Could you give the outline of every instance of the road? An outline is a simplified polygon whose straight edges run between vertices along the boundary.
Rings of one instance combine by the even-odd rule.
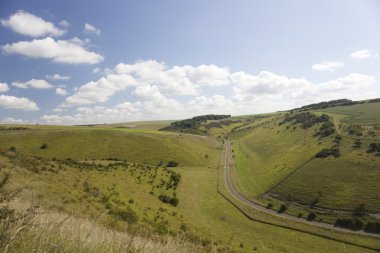
[[[328,229],[332,230],[346,233],[357,234],[375,237],[380,237],[380,235],[378,234],[367,233],[361,230],[359,231],[354,231],[347,229],[336,227],[330,224],[326,223],[313,221],[309,221],[305,219],[296,217],[285,213],[278,213],[276,210],[268,209],[256,203],[255,203],[241,195],[234,187],[230,177],[230,165],[229,160],[232,159],[231,152],[231,146],[230,141],[226,141],[225,146],[225,178],[227,185],[229,193],[241,202],[251,207],[252,208],[271,215],[292,221],[294,221],[310,225]]]

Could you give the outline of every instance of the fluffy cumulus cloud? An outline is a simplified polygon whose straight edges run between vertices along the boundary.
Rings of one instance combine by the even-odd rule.
[[[1,25],[11,29],[15,32],[24,35],[32,37],[40,37],[48,35],[57,37],[63,35],[66,31],[58,28],[52,23],[30,13],[20,10],[11,16],[7,19],[1,19]]]
[[[37,105],[34,101],[32,101],[27,98],[21,97],[21,98],[13,96],[1,95],[0,96],[0,107],[10,109],[14,109],[28,111],[35,111],[39,110],[38,106]]]
[[[261,71],[258,75],[254,75],[248,74],[244,72],[236,72],[231,74],[232,83],[234,87],[235,93],[235,99],[242,100],[249,99],[252,94],[256,96],[259,95],[268,95],[279,94],[288,92],[294,90],[306,88],[312,84],[304,78],[291,78],[282,75],[278,75],[268,71]]]
[[[35,39],[31,41],[21,41],[7,44],[2,47],[2,51],[9,54],[19,54],[27,57],[36,58],[40,58],[49,59],[53,61],[53,62],[71,64],[95,64],[101,62],[104,58],[103,56],[97,53],[90,51],[85,48],[85,42],[77,38],[74,38],[70,40],[56,40],[50,37],[47,37],[43,39]]]
[[[66,90],[64,88],[58,87],[55,91],[57,95],[66,96],[68,94]]]
[[[48,79],[55,80],[70,80],[71,78],[70,76],[66,76],[58,74],[53,74],[55,75],[46,75],[47,80]]]
[[[87,22],[84,26],[84,32],[88,34],[93,34],[100,35],[101,31],[101,30],[88,23]]]
[[[140,114],[141,103],[138,102],[134,103],[129,102],[125,102],[112,107],[97,106],[93,107],[80,107],[75,110],[75,112],[69,115],[63,115],[59,114],[59,109],[57,114],[42,115],[41,120],[49,124],[78,124],[101,123],[130,121],[132,121],[140,119],[144,116]]]
[[[104,77],[103,77],[96,81],[92,81],[87,83],[83,85],[71,96],[67,97],[66,102],[62,105],[65,107],[75,105],[86,105],[93,104],[106,101],[113,95],[117,92],[125,89],[130,86],[135,86],[136,82],[132,76],[123,74],[120,75],[110,74]]]
[[[234,103],[230,99],[226,99],[224,96],[220,95],[214,95],[210,97],[203,96],[199,96],[191,100],[186,104],[186,108],[190,109],[189,114],[193,116],[203,114],[228,114],[235,113],[234,110]]]
[[[1,123],[6,124],[28,124],[29,122],[29,121],[21,119],[20,119],[9,117],[5,118],[1,121]]]
[[[169,67],[164,63],[151,60],[147,61],[139,61],[133,64],[120,63],[113,69],[108,69],[100,79],[83,84],[56,109],[52,115],[46,115],[41,119],[49,123],[57,123],[61,122],[69,124],[113,122],[154,119],[177,119],[207,113],[249,114],[289,109],[310,103],[339,98],[362,99],[375,96],[371,90],[376,81],[375,77],[357,73],[353,73],[339,78],[318,83],[314,83],[302,77],[290,77],[267,71],[262,71],[254,75],[242,71],[232,72],[227,68],[210,65],[191,66],[187,65]],[[119,105],[111,107],[102,104],[110,100],[112,96],[121,92],[128,92],[128,100]],[[219,86],[228,86],[229,94],[207,95],[210,89],[220,89]],[[108,111],[109,117],[101,110]]]
[[[44,80],[38,79],[32,79],[26,82],[14,82],[13,81],[12,86],[23,89],[29,88],[42,89],[49,89],[53,87],[53,85]]]
[[[336,61],[323,61],[323,62],[311,65],[313,70],[322,71],[333,71],[340,68],[344,67],[344,63]]]
[[[5,92],[7,92],[9,89],[9,87],[7,83],[1,83],[0,81],[0,93]]]
[[[230,74],[228,69],[215,66],[216,65],[202,65],[195,67],[187,65],[181,66],[168,67],[165,63],[150,60],[148,61],[141,61],[134,64],[128,64],[120,63],[115,68],[115,72],[119,74],[122,73],[131,75],[140,83],[147,83],[156,85],[169,94],[178,95],[197,95],[199,92],[199,88],[203,86],[221,86],[230,84],[229,78]]]
[[[378,56],[378,55],[371,52],[371,51],[367,49],[363,49],[354,52],[350,54],[350,56],[352,59],[361,60],[371,58],[377,58]]]

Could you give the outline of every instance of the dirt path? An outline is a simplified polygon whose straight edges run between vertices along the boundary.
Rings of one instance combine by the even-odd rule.
[[[363,235],[375,237],[379,237],[380,239],[380,234],[367,233],[362,230],[358,231],[354,231],[347,229],[336,227],[330,224],[321,222],[311,221],[306,220],[302,218],[300,218],[284,213],[278,213],[276,210],[268,209],[252,201],[247,199],[237,192],[231,181],[230,174],[230,159],[232,159],[231,152],[231,146],[230,141],[226,141],[224,154],[225,154],[224,161],[225,159],[225,178],[227,185],[229,193],[241,202],[249,206],[254,209],[258,210],[265,213],[285,219],[302,223],[315,226],[332,230],[346,233]]]

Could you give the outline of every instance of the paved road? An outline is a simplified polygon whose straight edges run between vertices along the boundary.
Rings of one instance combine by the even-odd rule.
[[[354,231],[346,229],[336,227],[330,224],[321,222],[312,221],[308,221],[302,218],[298,218],[294,216],[287,214],[283,213],[279,213],[273,210],[264,207],[258,204],[251,201],[244,197],[236,190],[231,181],[230,176],[230,167],[229,162],[231,155],[231,146],[230,141],[226,141],[225,148],[225,177],[229,191],[235,198],[254,209],[285,219],[294,221],[307,224],[336,231],[354,234],[367,235],[365,236],[379,237],[380,239],[380,235],[377,234],[367,233],[363,231]]]

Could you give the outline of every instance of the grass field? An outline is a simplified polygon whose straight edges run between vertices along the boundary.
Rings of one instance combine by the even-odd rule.
[[[221,149],[213,137],[204,137],[155,131],[151,126],[134,129],[107,126],[88,127],[30,126],[27,130],[0,130],[0,149],[6,153],[10,146],[15,146],[19,156],[9,158],[5,156],[0,157],[0,164],[3,172],[13,167],[10,188],[16,188],[22,186],[23,190],[18,197],[25,201],[32,200],[44,209],[64,214],[69,213],[77,219],[85,219],[97,226],[104,226],[113,230],[130,233],[129,226],[122,220],[137,216],[137,224],[143,228],[144,233],[161,238],[169,233],[173,235],[184,234],[186,239],[201,251],[246,252],[373,252],[366,249],[287,229],[248,220],[243,214],[217,192],[218,167]],[[239,126],[244,130],[234,133],[234,153],[236,161],[241,165],[234,179],[245,193],[254,197],[269,189],[282,179],[286,179],[276,187],[283,187],[282,191],[302,191],[290,187],[287,180],[293,180],[292,186],[303,169],[286,178],[285,177],[322,147],[328,147],[332,144],[333,136],[315,142],[307,138],[315,132],[314,127],[307,130],[279,125],[278,114],[272,118],[256,119],[251,122],[245,121]],[[173,172],[181,174],[180,184],[175,189],[166,187]],[[159,201],[160,194],[178,198],[180,203],[176,207]],[[171,160],[179,162],[179,167],[168,169],[156,166],[161,160],[164,167]],[[318,183],[312,170],[307,170],[310,175],[310,180],[300,187],[307,190],[307,184],[312,185]],[[363,237],[362,243],[376,246],[376,242]],[[257,218],[266,220],[272,218],[256,213],[252,213]],[[366,183],[370,182],[368,174],[360,175]],[[361,241],[360,237],[346,237],[353,241]],[[117,158],[124,161],[100,160],[109,158]],[[374,206],[377,205],[374,195],[370,195]],[[223,131],[233,130],[229,124]],[[40,148],[43,143],[48,144],[46,149]],[[315,191],[310,189],[310,194],[314,196]],[[354,195],[347,195],[355,199]],[[287,146],[291,143],[292,149]],[[296,196],[301,200],[302,196]]]
[[[380,121],[380,103],[378,102],[376,103],[368,103],[358,104],[350,106],[341,106],[329,108],[318,110],[318,111],[331,113],[343,115],[346,116],[341,120],[344,122],[353,123],[372,122],[376,122]]]
[[[363,248],[351,246],[338,242],[295,231],[248,220],[245,216],[229,203],[219,194],[215,190],[217,186],[216,178],[218,172],[216,169],[198,168],[183,171],[183,181],[179,189],[179,195],[184,201],[178,206],[189,220],[188,222],[198,227],[213,236],[214,240],[228,241],[234,249],[243,252],[349,252],[373,252]],[[359,242],[363,240],[363,242],[373,246],[379,246],[375,238],[366,242],[365,238],[353,236],[350,240]],[[254,217],[266,219],[273,221],[272,217],[261,217],[261,214],[254,213]],[[243,245],[242,249],[239,245]]]
[[[316,125],[311,128],[303,129],[297,124],[277,124],[283,120],[278,120],[231,135],[233,142],[234,156],[237,166],[237,170],[232,172],[232,180],[241,194],[266,206],[270,202],[277,206],[284,202],[290,205],[288,212],[296,215],[303,212],[304,207],[308,212],[310,206],[332,210],[347,210],[346,216],[363,203],[367,212],[378,214],[380,210],[380,196],[377,189],[380,175],[380,159],[374,155],[367,153],[368,145],[374,141],[368,138],[360,139],[360,147],[354,147],[358,139],[345,136],[341,136],[339,141],[335,142],[337,132],[327,137],[315,137],[314,135],[320,125]],[[322,149],[335,147],[340,150],[340,155],[337,159],[331,156],[327,158],[313,158]],[[336,213],[332,215],[320,215],[323,220],[334,223],[336,218],[343,214]]]
[[[321,148],[330,146],[331,141],[330,137],[319,141],[314,140],[309,136],[312,136],[316,128],[312,128],[304,130],[299,127],[287,129],[285,125],[279,126],[278,124],[282,119],[269,123],[238,134],[232,135],[234,154],[238,169],[237,174],[232,176],[235,181],[235,185],[240,186],[240,190],[249,198],[253,198],[267,191],[282,179],[291,173],[315,155]]]
[[[274,188],[273,192],[291,201],[293,199],[308,205],[313,201],[318,200],[317,206],[333,209],[353,210],[361,204],[365,204],[366,208],[369,212],[376,213],[380,213],[380,195],[377,190],[380,176],[380,159],[366,152],[369,142],[362,142],[363,148],[353,149],[354,141],[348,138],[343,137],[340,146],[341,156],[338,158],[331,157],[322,159],[314,159],[301,168],[295,173]]]
[[[175,134],[150,130],[94,128],[78,127],[64,127],[51,129],[13,130],[0,131],[0,149],[6,150],[13,145],[20,152],[25,154],[42,157],[62,159],[71,158],[76,160],[118,158],[124,160],[128,160],[140,163],[147,163],[153,165],[159,164],[162,160],[163,165],[170,161],[177,161],[179,165],[206,166],[211,162],[218,158],[218,153],[215,149],[215,142],[209,139],[195,136]],[[47,149],[40,148],[43,143],[47,144]]]

